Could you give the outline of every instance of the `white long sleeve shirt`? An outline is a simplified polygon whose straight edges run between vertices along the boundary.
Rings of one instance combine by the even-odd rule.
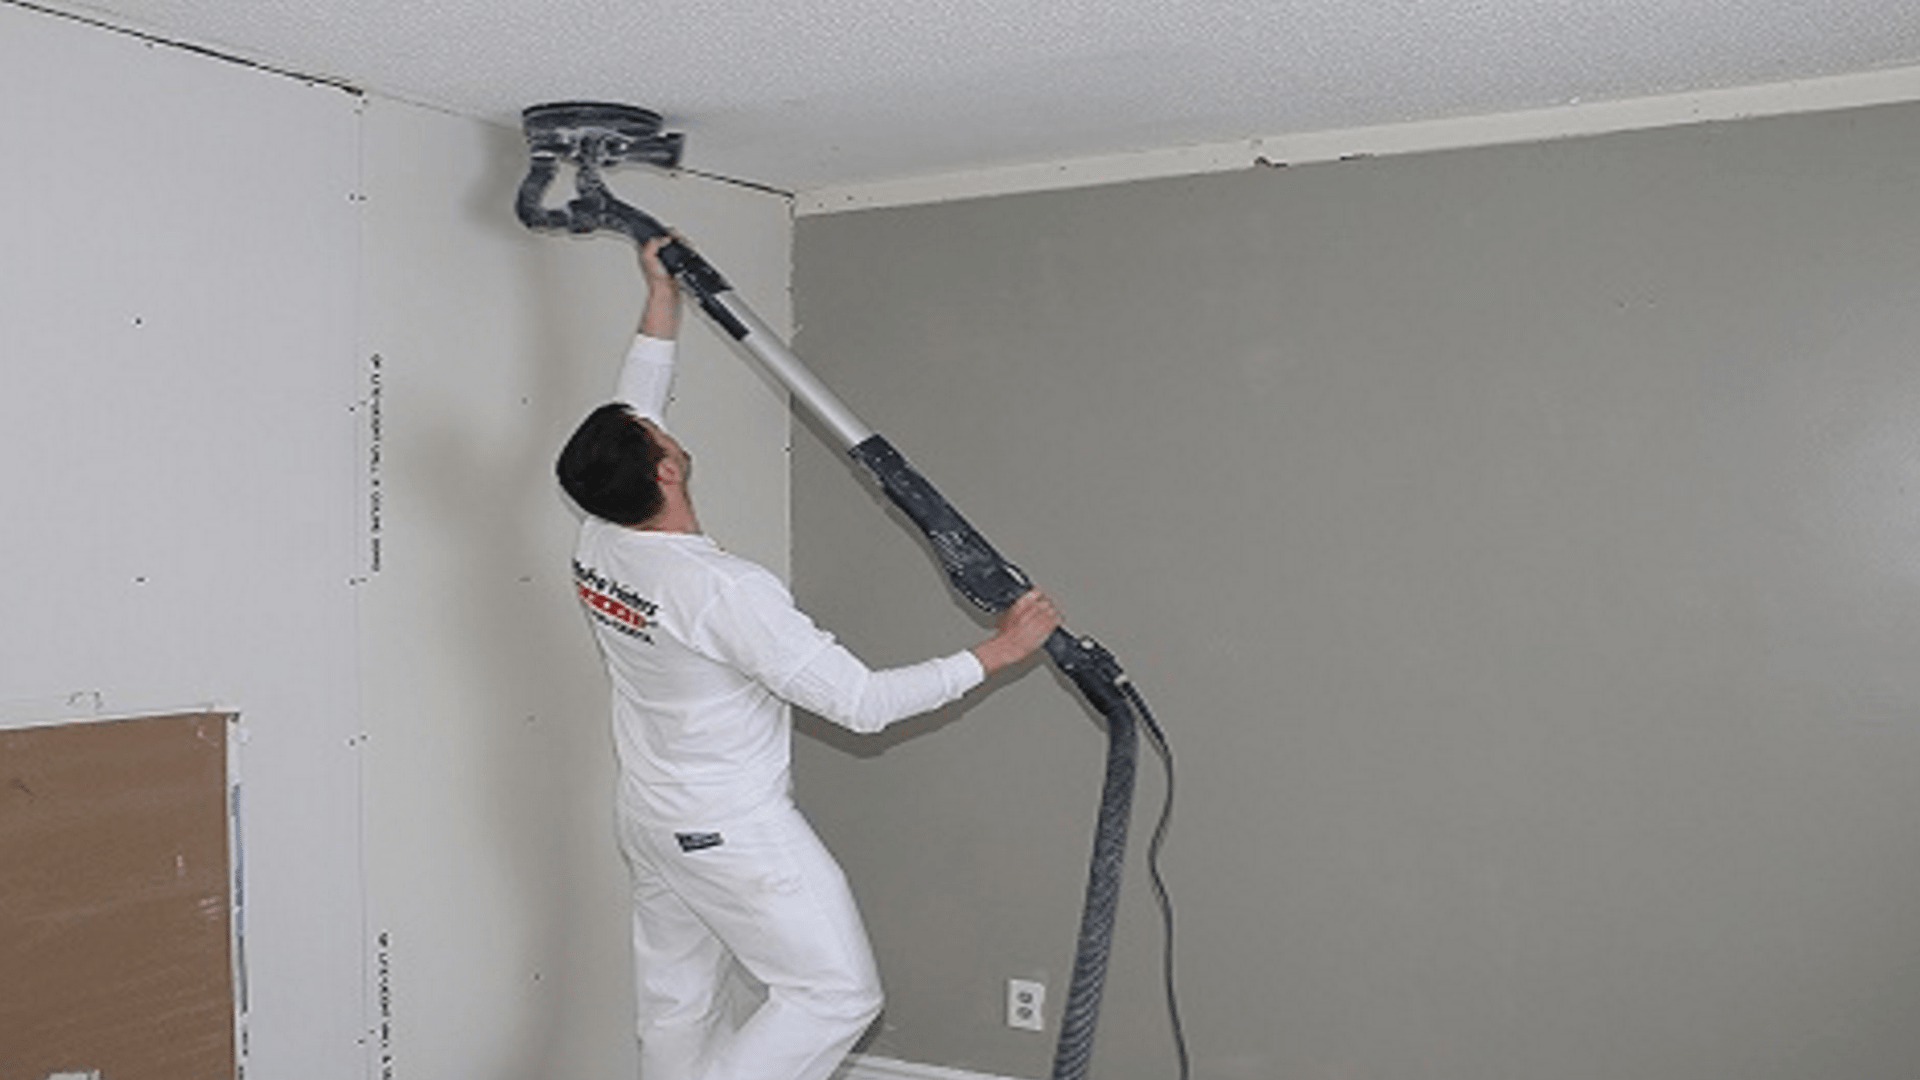
[[[785,586],[764,567],[727,553],[705,535],[637,530],[590,517],[582,527],[573,567],[576,588],[594,629],[613,684],[613,722],[624,810],[647,824],[671,827],[708,827],[739,818],[789,796],[791,733],[789,701],[854,731],[871,732],[956,699],[983,680],[985,672],[970,649],[900,668],[872,670],[798,610]],[[640,415],[660,423],[671,387],[674,343],[642,336],[635,342],[619,380],[619,397]]]

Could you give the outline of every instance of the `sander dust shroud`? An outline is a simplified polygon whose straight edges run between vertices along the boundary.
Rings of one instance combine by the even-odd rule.
[[[1088,1068],[1118,902],[1135,777],[1139,718],[1167,763],[1167,801],[1150,849],[1149,868],[1165,922],[1166,991],[1181,1076],[1187,1076],[1188,1062],[1174,990],[1171,907],[1156,862],[1172,806],[1172,758],[1162,730],[1115,658],[1095,640],[1062,630],[1055,630],[1043,646],[1051,661],[1105,720],[1108,737],[1107,767],[1072,978],[1061,1022],[1051,1080],[1083,1080]],[[682,240],[663,245],[659,258],[712,321],[750,353],[871,474],[888,497],[923,531],[954,588],[980,609],[997,614],[1032,587],[1027,577],[993,548],[890,443],[860,422],[733,291],[725,278]],[[630,161],[672,169],[679,164],[683,137],[661,131],[661,117],[647,109],[597,102],[559,102],[528,107],[521,116],[532,163],[515,199],[517,216],[528,228],[576,233],[618,232],[641,244],[670,232],[659,221],[612,195],[599,174],[602,168]],[[546,207],[542,201],[564,163],[574,169],[576,196],[563,207]]]

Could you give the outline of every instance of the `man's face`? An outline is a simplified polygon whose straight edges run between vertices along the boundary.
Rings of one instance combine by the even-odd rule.
[[[664,451],[666,460],[673,462],[680,470],[683,484],[690,478],[692,463],[691,454],[669,433],[650,420],[642,418],[638,421],[647,431],[656,444]]]

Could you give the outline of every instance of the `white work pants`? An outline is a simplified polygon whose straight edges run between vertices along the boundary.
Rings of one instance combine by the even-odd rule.
[[[631,874],[642,1080],[825,1080],[878,1014],[882,998],[870,946],[843,872],[796,808],[788,804],[748,820],[699,832],[653,829],[623,821],[620,840]],[[730,1020],[722,988],[734,960],[766,988],[766,1000],[737,1027]]]

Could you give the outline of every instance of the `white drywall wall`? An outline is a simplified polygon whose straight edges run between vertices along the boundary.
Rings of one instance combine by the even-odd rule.
[[[0,182],[11,211],[0,278],[0,479],[7,541],[0,579],[0,713],[10,721],[66,714],[143,712],[212,702],[244,716],[247,984],[258,1075],[346,1076],[358,1067],[361,959],[354,651],[353,366],[358,101],[352,96],[9,7],[0,7],[0,111],[16,154]]]
[[[638,315],[643,288],[632,245],[621,238],[530,234],[510,213],[526,157],[519,133],[374,100],[366,115],[366,354],[380,358],[380,567],[365,590],[362,629],[368,732],[370,922],[377,946],[385,938],[396,1069],[402,1077],[634,1076],[636,1064],[624,881],[611,827],[612,769],[607,684],[571,591],[568,562],[577,521],[552,479],[552,458],[575,423],[609,396]],[[671,423],[699,458],[695,492],[705,525],[729,547],[778,567],[786,566],[786,406],[690,307]],[[631,170],[608,178],[626,198],[685,231],[767,318],[786,326],[789,219],[784,201],[696,179],[672,179]]]
[[[638,309],[638,274],[622,241],[533,236],[512,220],[511,197],[523,164],[517,132],[313,84],[19,7],[0,5],[0,114],[20,153],[0,184],[12,212],[0,278],[0,500],[6,543],[0,592],[0,725],[216,704],[242,714],[249,1071],[277,1078],[631,1075],[634,1058],[620,872],[609,829],[605,683],[564,579],[574,519],[550,481],[551,455],[577,418],[606,395]],[[786,412],[778,397],[691,315],[676,429],[700,452],[703,519],[734,548],[785,569]],[[712,182],[616,177],[616,185],[697,240],[774,325],[787,325],[785,202]]]

